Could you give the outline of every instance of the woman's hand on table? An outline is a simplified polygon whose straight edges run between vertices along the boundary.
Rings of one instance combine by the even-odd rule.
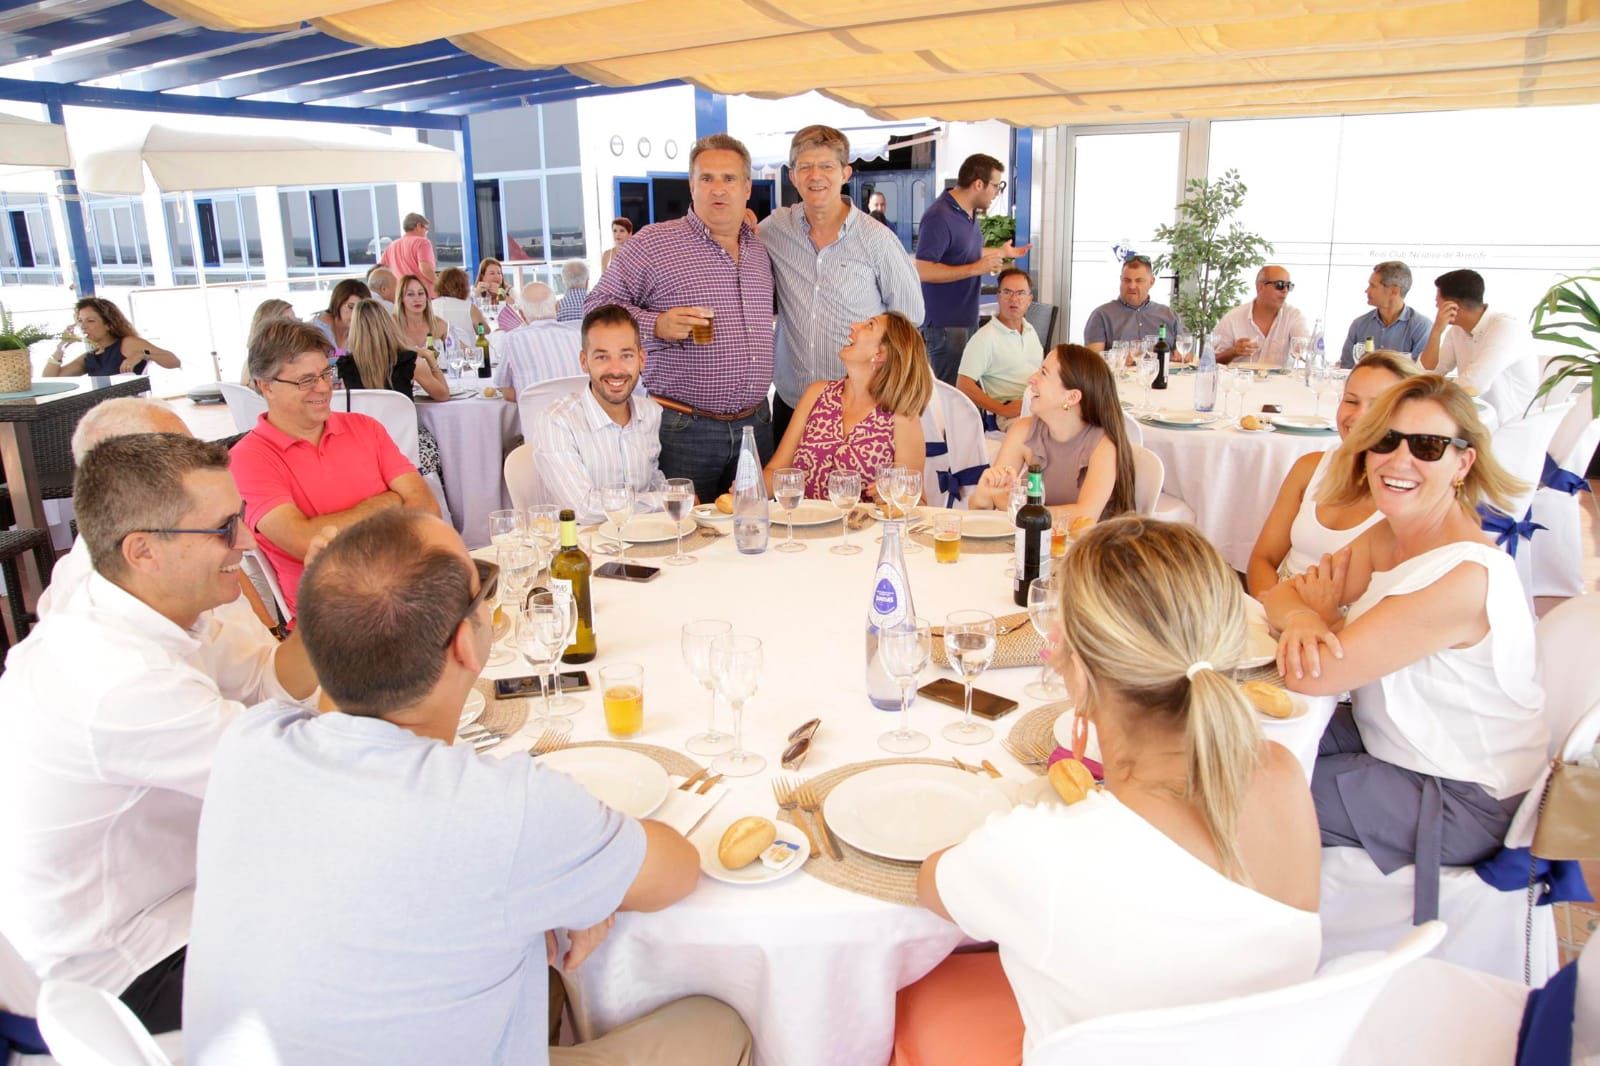
[[[1321,659],[1324,647],[1338,659],[1344,658],[1344,651],[1337,635],[1315,610],[1308,607],[1294,610],[1286,620],[1278,641],[1277,666],[1282,678],[1296,680],[1303,679],[1308,671],[1313,678],[1321,676]]]

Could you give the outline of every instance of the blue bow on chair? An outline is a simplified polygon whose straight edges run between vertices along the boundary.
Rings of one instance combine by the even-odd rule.
[[[1480,504],[1478,508],[1482,529],[1495,535],[1497,544],[1505,550],[1511,557],[1515,558],[1519,539],[1531,540],[1534,532],[1548,528],[1531,520],[1531,506],[1522,521],[1515,520],[1509,516],[1485,505]]]
[[[959,471],[937,470],[940,491],[946,495],[946,507],[952,507],[962,498],[964,488],[977,484],[983,473],[987,468],[987,464],[980,464]]]
[[[1544,461],[1544,465],[1540,480],[1540,486],[1573,495],[1581,491],[1593,492],[1587,481],[1582,475],[1560,468],[1555,459],[1547,454]]]

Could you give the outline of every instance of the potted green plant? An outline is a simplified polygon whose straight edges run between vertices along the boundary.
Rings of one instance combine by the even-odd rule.
[[[1550,358],[1545,365],[1544,376],[1529,407],[1546,396],[1558,385],[1570,378],[1586,378],[1590,384],[1591,417],[1600,417],[1600,302],[1588,285],[1600,282],[1600,273],[1567,277],[1550,287],[1533,310],[1531,316],[1532,335],[1537,339],[1564,345],[1577,350],[1564,352]]]
[[[32,386],[29,346],[40,341],[51,339],[54,335],[50,331],[35,325],[17,325],[9,311],[0,303],[0,393],[25,392]]]
[[[1012,240],[1015,234],[1015,220],[1009,215],[983,215],[978,220],[985,247],[999,247]]]
[[[1155,239],[1168,245],[1170,250],[1155,258],[1156,272],[1171,271],[1176,274],[1180,288],[1172,306],[1186,329],[1203,337],[1213,331],[1220,318],[1243,299],[1247,291],[1242,275],[1249,268],[1262,264],[1273,248],[1265,239],[1242,228],[1234,218],[1243,203],[1247,188],[1232,168],[1214,182],[1203,179],[1190,179],[1186,198],[1177,205],[1177,222],[1156,228]]]

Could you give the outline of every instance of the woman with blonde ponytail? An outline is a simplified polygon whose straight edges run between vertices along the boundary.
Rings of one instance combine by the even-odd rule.
[[[999,952],[955,955],[899,996],[894,1064],[901,1066],[943,1063],[1016,1065],[1028,1047],[1062,1027],[1104,1014],[1226,999],[1310,979],[1320,954],[1318,831],[1306,782],[1295,756],[1259,735],[1255,714],[1230,676],[1245,647],[1244,601],[1237,577],[1202,536],[1189,526],[1125,516],[1099,525],[1074,546],[1058,569],[1064,612],[1057,662],[1073,701],[1096,729],[1106,786],[1074,805],[1019,806],[923,864],[918,883],[922,905],[956,922],[970,938],[995,941]]]

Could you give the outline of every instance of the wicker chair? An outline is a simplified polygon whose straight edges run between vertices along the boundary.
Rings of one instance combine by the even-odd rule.
[[[92,402],[59,403],[59,415],[41,418],[31,424],[34,456],[39,482],[39,494],[42,499],[71,499],[75,468],[71,454],[71,439],[81,418],[97,404],[116,397],[140,395],[150,390],[148,379],[138,378],[95,390]],[[0,529],[8,529],[16,522],[8,486],[0,483]]]
[[[34,553],[41,574],[47,583],[55,557],[48,530],[18,529],[0,532],[0,573],[3,577],[14,628],[19,642],[25,637],[36,618],[28,612],[24,601],[18,560],[30,551]],[[0,652],[4,652],[9,646],[4,626],[0,623]],[[3,659],[0,659],[0,672],[4,669]]]

